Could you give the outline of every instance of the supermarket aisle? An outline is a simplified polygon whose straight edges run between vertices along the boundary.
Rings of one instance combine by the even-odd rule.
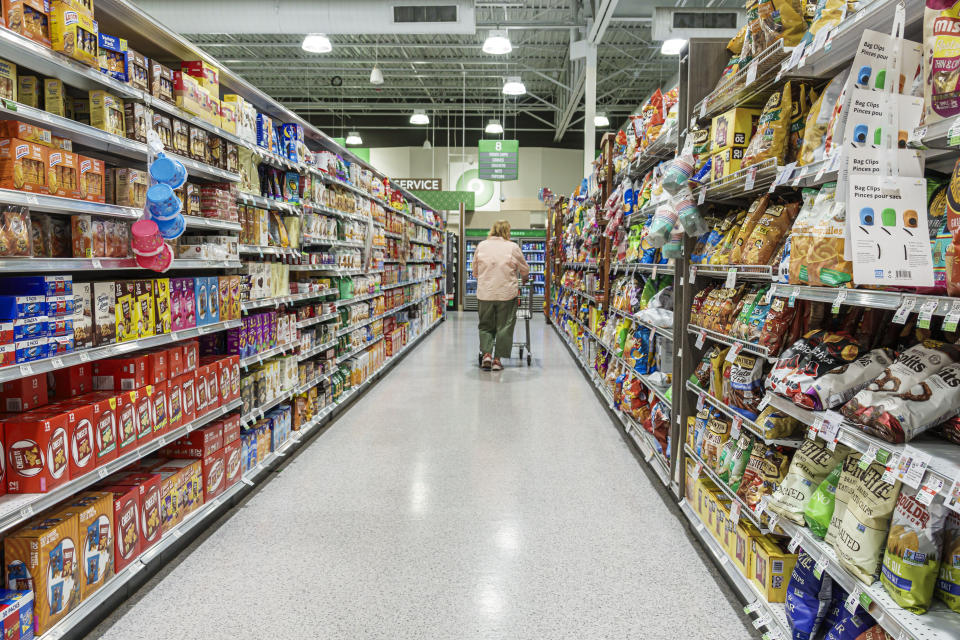
[[[475,314],[454,315],[224,524],[182,556],[179,564],[157,577],[89,637],[110,640],[168,637],[199,637],[216,640],[252,635],[291,638],[523,638],[737,639],[753,637],[677,518],[670,513],[612,424],[553,330],[537,320],[533,351],[543,366],[509,367],[500,374],[482,373],[476,366]],[[443,401],[430,401],[432,389],[446,389]]]

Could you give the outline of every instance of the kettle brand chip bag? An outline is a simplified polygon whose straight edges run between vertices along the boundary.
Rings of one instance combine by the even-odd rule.
[[[950,510],[947,515],[939,574],[935,589],[936,596],[955,612],[960,613],[960,513]]]
[[[839,562],[865,584],[871,584],[879,569],[886,537],[900,487],[899,481],[892,485],[881,479],[885,469],[883,465],[873,462],[859,474],[853,476],[850,498],[840,522],[833,545]]]
[[[846,446],[838,444],[835,451],[830,451],[822,440],[813,440],[806,437],[793,457],[786,477],[769,502],[769,507],[783,517],[799,525],[804,523],[803,513],[814,491],[833,469],[846,457],[850,450]]]
[[[946,506],[936,497],[928,507],[916,499],[918,491],[905,486],[898,499],[893,515],[881,572],[881,582],[894,601],[904,608],[918,614],[925,613],[929,607],[933,596],[940,565],[944,529],[946,520]]]

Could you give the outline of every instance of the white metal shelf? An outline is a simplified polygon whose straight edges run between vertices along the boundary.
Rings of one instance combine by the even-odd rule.
[[[276,308],[282,305],[324,297],[335,294],[336,290],[332,288],[327,288],[320,291],[299,293],[276,297],[264,298],[242,301],[241,305],[242,311],[248,311],[253,309],[272,306]]]
[[[700,276],[711,278],[727,278],[731,271],[735,272],[737,281],[746,281],[771,282],[776,275],[772,266],[766,265],[723,265],[701,264],[690,264],[690,277],[691,281]]]
[[[334,339],[322,344],[316,346],[304,352],[298,354],[298,361],[302,361],[320,354],[325,351],[337,347],[337,341],[335,337]]]
[[[731,346],[739,343],[741,351],[747,353],[765,358],[770,362],[775,362],[776,358],[771,355],[768,349],[753,343],[695,325],[691,322],[688,326],[688,332],[692,334],[702,334],[707,338],[717,343]]]
[[[258,206],[262,208],[269,209],[295,214],[301,214],[301,203],[289,202],[254,194],[243,192],[238,192],[237,197],[238,201]]]
[[[779,438],[768,438],[763,435],[763,430],[753,421],[739,414],[707,391],[698,387],[688,379],[686,382],[686,389],[698,395],[703,393],[704,401],[722,413],[728,418],[732,420],[738,417],[742,420],[742,428],[745,429],[757,438],[770,445],[798,448],[803,442],[803,437]]]
[[[302,253],[293,247],[285,247],[245,244],[240,244],[238,249],[240,254],[256,254],[262,257],[265,255],[273,255],[281,257],[289,256],[292,257],[299,257]]]
[[[148,271],[137,264],[135,258],[0,258],[0,272],[52,272],[57,271],[68,272],[102,270],[139,270]],[[193,270],[220,269],[235,269],[243,267],[239,260],[205,260],[183,259],[177,258],[171,263],[170,270],[186,269]]]
[[[305,246],[324,246],[348,248],[364,248],[364,243],[344,240],[324,238],[313,236],[305,235],[303,241]]]
[[[339,364],[357,355],[361,352],[381,341],[384,337],[381,335],[363,345],[359,346],[346,354],[337,357],[336,362]]]
[[[371,293],[362,295],[351,298],[344,298],[336,300],[336,307],[341,307],[370,300],[383,295],[383,291],[378,291]]]
[[[238,408],[242,402],[237,399],[225,405],[212,410],[177,428],[161,435],[132,450],[126,452],[101,466],[46,493],[38,494],[8,494],[0,497],[0,532],[18,525],[34,515],[62,501],[68,497],[100,481],[105,477],[120,470],[185,435]]]
[[[241,326],[241,320],[229,320],[208,325],[181,330],[157,336],[75,351],[62,356],[38,360],[32,362],[0,367],[0,383],[33,375],[48,372],[86,362],[93,361],[169,344],[203,335]]]
[[[705,121],[735,106],[762,106],[779,81],[778,77],[781,61],[792,53],[792,49],[784,48],[782,39],[778,39],[771,45],[757,55],[745,66],[736,72],[723,77],[715,88],[692,109],[691,116],[701,121]]]
[[[297,322],[297,328],[303,328],[338,318],[338,312],[332,312],[323,315],[307,318]]]
[[[251,355],[241,359],[239,364],[245,369],[254,364],[262,364],[263,361],[273,356],[285,353],[297,347],[298,343],[293,342],[282,344],[260,352]]]
[[[636,272],[645,273],[649,273],[657,275],[674,275],[674,264],[660,264],[622,263],[618,262],[611,265],[611,272],[618,272],[631,273]]]
[[[960,305],[960,298],[944,296],[921,295],[891,291],[851,289],[846,289],[843,305],[860,306],[892,310],[897,309],[911,299],[914,303],[913,312],[918,312],[924,305],[929,303],[933,315],[942,316],[947,315],[955,304]],[[772,296],[809,300],[820,302],[834,302],[840,290],[836,288],[783,284],[774,284]]]

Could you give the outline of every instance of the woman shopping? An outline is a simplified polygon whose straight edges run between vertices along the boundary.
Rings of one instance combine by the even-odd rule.
[[[506,220],[499,220],[493,226],[487,238],[476,247],[473,263],[473,275],[478,279],[477,294],[479,306],[479,326],[480,348],[483,355],[481,367],[485,370],[503,370],[501,359],[511,355],[518,294],[518,279],[527,279],[530,269],[519,246],[510,240],[511,226]]]

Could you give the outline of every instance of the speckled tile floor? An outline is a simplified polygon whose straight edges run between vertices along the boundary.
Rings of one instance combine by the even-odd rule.
[[[533,322],[534,367],[509,365],[502,373],[481,372],[476,365],[476,314],[455,314],[258,492],[203,536],[87,637],[113,640],[172,638],[397,639],[720,639],[754,638],[732,596],[631,452],[554,331],[539,320]]]

